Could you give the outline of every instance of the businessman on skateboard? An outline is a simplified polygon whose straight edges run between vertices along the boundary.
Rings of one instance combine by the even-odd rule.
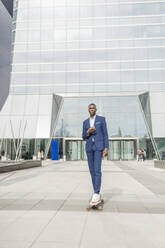
[[[108,135],[105,118],[101,116],[96,115],[96,110],[97,112],[96,106],[94,103],[90,103],[88,107],[88,112],[89,110],[90,117],[83,122],[83,129],[82,136],[85,141],[86,139],[86,151],[88,162],[89,169],[91,176],[93,187],[94,192],[90,204],[96,204],[100,202],[101,202],[100,187],[101,189],[101,180],[102,174],[101,170],[102,156],[107,156],[108,152],[109,144],[108,139]]]

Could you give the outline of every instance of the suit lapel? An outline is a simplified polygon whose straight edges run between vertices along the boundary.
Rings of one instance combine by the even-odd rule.
[[[96,115],[94,125],[96,129],[96,125],[97,117],[99,116]]]
[[[88,118],[87,121],[87,127],[89,130],[90,126],[90,118]]]

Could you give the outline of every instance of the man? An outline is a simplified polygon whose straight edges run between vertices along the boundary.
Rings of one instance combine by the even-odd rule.
[[[94,192],[93,196],[91,200],[91,204],[99,202],[101,199],[100,193],[101,183],[101,177],[102,175],[101,170],[102,156],[107,156],[108,152],[109,144],[108,139],[108,135],[105,118],[101,116],[96,115],[96,110],[97,112],[96,106],[94,103],[90,103],[88,107],[88,112],[89,110],[90,117],[83,122],[83,131],[82,136],[85,141],[86,139],[86,151],[88,162],[89,170],[91,175]]]

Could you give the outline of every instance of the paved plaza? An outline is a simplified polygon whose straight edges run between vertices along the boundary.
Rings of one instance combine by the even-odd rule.
[[[103,177],[102,192],[105,203],[103,211],[85,211],[92,193],[91,181],[86,161],[64,162],[43,161],[43,167],[0,174],[0,248],[92,248],[151,248],[165,248],[165,242],[165,170],[154,168],[152,161],[141,162],[131,161],[103,161]]]

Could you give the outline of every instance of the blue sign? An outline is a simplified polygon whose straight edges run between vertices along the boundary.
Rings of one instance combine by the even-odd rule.
[[[51,156],[52,160],[58,160],[58,155],[59,151],[58,146],[59,148],[59,141],[57,140],[52,140],[52,151]]]

